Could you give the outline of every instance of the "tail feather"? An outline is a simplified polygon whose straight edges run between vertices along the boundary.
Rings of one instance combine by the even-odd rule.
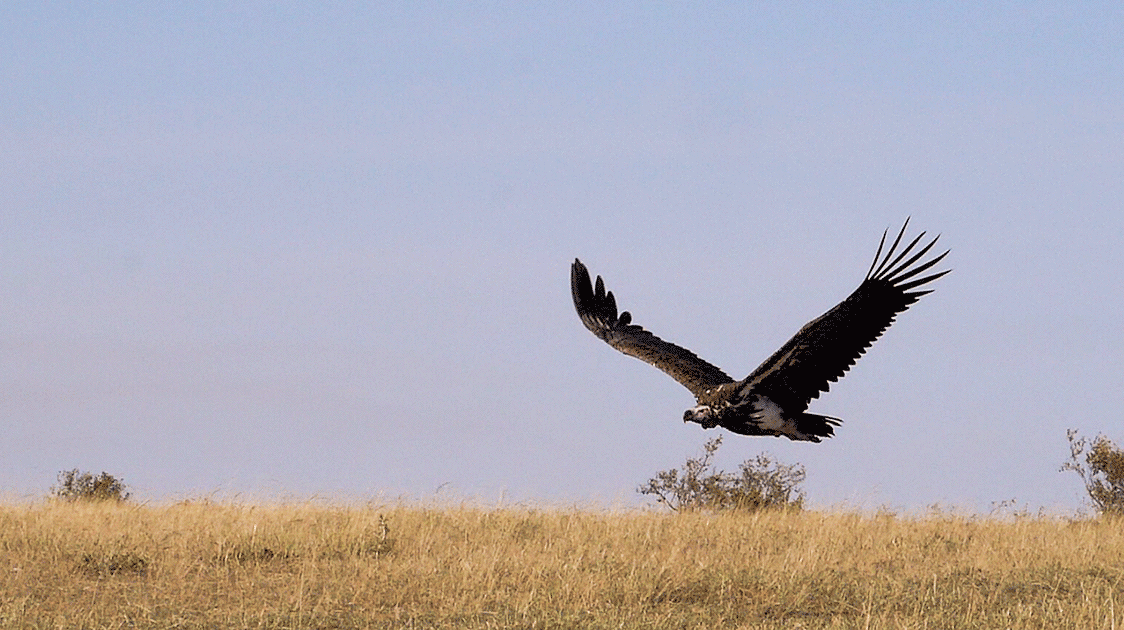
[[[818,443],[823,438],[828,438],[834,436],[834,427],[838,426],[842,423],[841,419],[834,417],[807,413],[803,413],[797,420],[797,430],[802,435],[802,439]]]

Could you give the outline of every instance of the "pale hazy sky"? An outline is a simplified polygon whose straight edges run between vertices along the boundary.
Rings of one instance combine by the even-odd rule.
[[[727,435],[719,463],[729,469],[763,451],[807,467],[810,504],[921,509],[935,503],[986,511],[994,501],[1073,511],[1083,504],[1079,479],[1057,471],[1067,456],[1066,428],[1124,441],[1124,298],[1124,6],[1119,3],[556,3],[109,3],[16,1],[0,8],[0,493],[42,496],[62,469],[107,470],[151,501],[192,496],[467,497],[545,502],[642,503],[634,489],[659,470],[677,466],[716,433],[680,421],[693,397],[663,373],[608,348],[582,328],[569,299],[569,264],[576,255],[605,280],[636,322],[742,378],[801,326],[846,296],[862,280],[883,230],[912,216],[911,226],[940,234],[952,268],[811,411],[845,418],[835,438],[818,445]]]

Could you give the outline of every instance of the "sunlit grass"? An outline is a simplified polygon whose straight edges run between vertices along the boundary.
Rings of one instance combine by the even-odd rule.
[[[1124,522],[1108,520],[1071,521],[1047,518],[985,519],[937,514],[919,518],[822,512],[767,512],[743,515],[674,514],[638,511],[300,504],[252,505],[194,502],[163,506],[79,502],[0,506],[0,627],[179,628],[317,628],[410,627],[525,628],[1124,628]]]

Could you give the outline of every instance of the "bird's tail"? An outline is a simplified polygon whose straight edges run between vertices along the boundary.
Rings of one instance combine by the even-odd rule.
[[[796,427],[801,436],[799,439],[818,443],[823,438],[828,438],[834,436],[834,431],[833,427],[841,425],[842,420],[835,417],[804,413],[797,420]]]

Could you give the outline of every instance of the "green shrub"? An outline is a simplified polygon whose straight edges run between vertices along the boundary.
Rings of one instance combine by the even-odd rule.
[[[122,479],[117,478],[103,471],[100,475],[96,476],[88,472],[81,472],[77,469],[63,471],[58,474],[58,486],[52,487],[51,494],[53,498],[65,501],[126,501],[130,496]]]
[[[1072,429],[1066,432],[1070,447],[1070,460],[1064,463],[1060,470],[1072,470],[1080,476],[1088,494],[1098,512],[1103,515],[1124,515],[1124,451],[1105,436],[1099,435],[1091,441],[1083,437],[1079,437],[1076,430]]]
[[[640,494],[656,496],[657,501],[676,511],[710,510],[714,511],[733,510],[753,511],[774,508],[802,509],[804,496],[799,487],[806,477],[804,467],[798,464],[787,465],[774,461],[767,453],[741,463],[739,473],[715,471],[711,460],[721,444],[720,436],[706,442],[702,457],[688,459],[681,472],[676,469],[661,471],[637,490]]]

